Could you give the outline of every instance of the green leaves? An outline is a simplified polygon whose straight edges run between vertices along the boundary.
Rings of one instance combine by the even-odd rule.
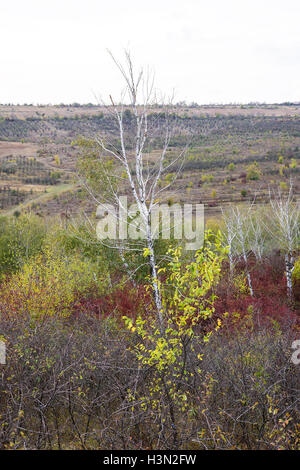
[[[77,161],[77,169],[82,179],[83,179],[90,191],[94,192],[97,197],[102,197],[103,198],[111,196],[112,190],[116,191],[119,179],[116,174],[117,170],[115,162],[109,155],[104,155],[96,141],[89,139],[81,138],[72,144],[76,145],[79,151],[79,155]]]

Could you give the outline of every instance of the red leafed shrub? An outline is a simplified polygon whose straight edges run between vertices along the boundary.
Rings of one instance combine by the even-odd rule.
[[[150,293],[146,291],[146,287],[143,285],[134,286],[128,283],[120,287],[117,288],[108,294],[99,297],[91,296],[82,299],[74,305],[74,315],[83,313],[98,317],[99,319],[111,316],[117,321],[121,321],[123,316],[127,316],[135,320],[138,315],[143,315],[148,311],[152,310],[152,301]]]
[[[216,315],[222,317],[225,312],[229,312],[229,322],[233,314],[238,314],[241,321],[247,318],[251,315],[254,323],[257,327],[270,325],[274,321],[283,326],[288,324],[292,324],[300,326],[300,311],[290,305],[287,297],[286,282],[285,276],[274,268],[268,264],[266,265],[252,268],[251,276],[254,293],[254,298],[249,294],[238,293],[228,280],[227,276],[223,277],[223,282],[219,285],[216,293],[218,297],[215,303]]]
[[[281,267],[281,261],[278,257],[278,267],[271,259],[263,265],[255,266],[251,259],[251,272],[254,295],[253,299],[248,293],[242,293],[229,281],[228,266],[224,266],[224,274],[220,283],[215,290],[217,298],[214,304],[215,314],[211,320],[207,320],[203,326],[205,330],[214,328],[216,319],[223,318],[226,311],[229,315],[226,323],[235,325],[239,322],[244,323],[250,316],[257,328],[270,325],[275,321],[282,326],[292,324],[300,326],[300,312],[290,306],[287,298],[286,287],[286,280]],[[128,283],[115,289],[105,295],[99,296],[91,295],[81,298],[75,303],[73,311],[75,315],[84,314],[101,319],[111,317],[115,319],[119,324],[123,324],[122,317],[127,316],[135,320],[138,315],[148,315],[153,309],[153,304],[151,292],[147,292],[146,288],[143,284],[136,286]],[[237,267],[237,274],[243,271],[243,265]],[[231,322],[234,315],[235,321]]]

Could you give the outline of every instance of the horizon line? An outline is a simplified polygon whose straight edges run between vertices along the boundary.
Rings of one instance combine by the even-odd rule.
[[[210,103],[202,103],[192,102],[188,103],[184,101],[180,101],[173,104],[165,104],[155,103],[151,105],[149,103],[149,108],[154,107],[223,107],[230,106],[232,107],[249,106],[300,106],[300,101],[265,102],[256,101],[244,102],[239,102],[217,103],[218,102]],[[12,106],[21,107],[23,106],[28,107],[112,107],[112,105],[101,104],[91,103],[93,102],[81,103],[75,101],[71,103],[27,103],[0,103],[0,107],[14,107]],[[117,103],[118,106],[122,106],[130,107],[130,104],[122,103]],[[143,106],[143,104],[138,104],[138,106]]]

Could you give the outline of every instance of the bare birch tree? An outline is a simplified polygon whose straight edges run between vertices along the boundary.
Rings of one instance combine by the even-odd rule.
[[[124,66],[110,53],[113,60],[122,77],[125,87],[121,97],[121,104],[117,104],[115,99],[110,95],[110,105],[105,107],[116,126],[117,134],[108,132],[97,136],[96,141],[98,148],[98,154],[94,159],[103,163],[101,176],[102,182],[106,180],[106,191],[102,193],[100,199],[93,191],[87,181],[83,181],[90,194],[99,207],[101,215],[109,213],[111,217],[117,219],[125,229],[129,228],[140,231],[144,239],[144,245],[139,244],[139,240],[126,240],[125,236],[120,236],[114,241],[124,259],[124,250],[139,249],[146,245],[145,255],[151,268],[151,280],[159,325],[163,332],[163,311],[157,269],[157,259],[154,247],[154,241],[157,236],[157,228],[151,224],[151,216],[157,205],[162,192],[173,184],[182,168],[187,148],[186,144],[177,152],[167,153],[176,127],[176,118],[170,111],[172,106],[163,106],[162,112],[156,112],[154,105],[158,100],[154,86],[154,78],[152,73],[141,69],[136,74],[130,54],[126,50]],[[121,207],[126,212],[123,202],[124,190],[135,203],[137,208],[138,218],[134,216],[125,220],[110,207]],[[113,160],[114,165],[107,164]]]
[[[245,208],[242,210],[237,206],[232,206],[227,211],[223,211],[223,215],[225,226],[225,243],[227,244],[228,248],[230,268],[231,273],[233,272],[234,264],[238,259],[242,258],[244,262],[245,273],[247,278],[249,290],[252,297],[254,296],[254,293],[252,285],[251,273],[250,273],[248,257],[249,231],[250,227],[248,223],[252,206]]]
[[[271,219],[267,228],[271,233],[274,239],[277,240],[280,249],[284,251],[287,286],[287,294],[289,299],[293,299],[292,271],[293,272],[295,264],[294,254],[299,246],[300,212],[300,203],[294,199],[293,192],[293,185],[291,180],[288,194],[284,195],[280,192],[276,195],[271,195],[270,200],[271,214]]]
[[[263,257],[266,247],[266,232],[264,229],[263,224],[261,218],[262,216],[259,210],[257,208],[256,211],[252,211],[249,218],[249,223],[250,227],[248,241],[249,248],[255,256],[257,262],[262,263]]]

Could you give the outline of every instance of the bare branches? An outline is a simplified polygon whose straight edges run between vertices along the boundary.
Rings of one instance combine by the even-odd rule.
[[[295,200],[293,193],[293,185],[291,180],[289,191],[286,195],[281,192],[270,194],[270,204],[261,208],[255,207],[253,203],[247,208],[242,210],[237,206],[232,206],[226,211],[222,210],[225,229],[223,236],[225,242],[229,249],[229,257],[230,271],[232,272],[236,261],[242,258],[245,264],[250,290],[252,293],[250,285],[251,278],[247,260],[250,253],[254,254],[258,262],[261,262],[266,251],[270,240],[272,240],[271,247],[275,246],[284,253],[287,284],[287,293],[289,298],[293,299],[292,273],[294,269],[295,261],[295,254],[299,248],[300,226],[300,210],[299,201]]]
[[[252,297],[254,295],[251,276],[248,264],[248,254],[249,232],[250,227],[247,222],[250,216],[252,206],[242,209],[237,206],[231,206],[229,211],[223,213],[226,228],[225,233],[225,239],[229,248],[229,253],[230,269],[232,273],[234,263],[234,259],[242,258],[244,262],[246,275],[247,277],[249,289]]]
[[[287,284],[287,293],[289,298],[292,299],[293,295],[292,274],[295,264],[294,253],[299,244],[300,226],[300,208],[299,201],[294,201],[293,190],[293,184],[291,180],[288,194],[286,197],[279,192],[278,195],[274,195],[270,200],[272,222],[269,228],[274,238],[276,238],[285,254],[285,261]]]

